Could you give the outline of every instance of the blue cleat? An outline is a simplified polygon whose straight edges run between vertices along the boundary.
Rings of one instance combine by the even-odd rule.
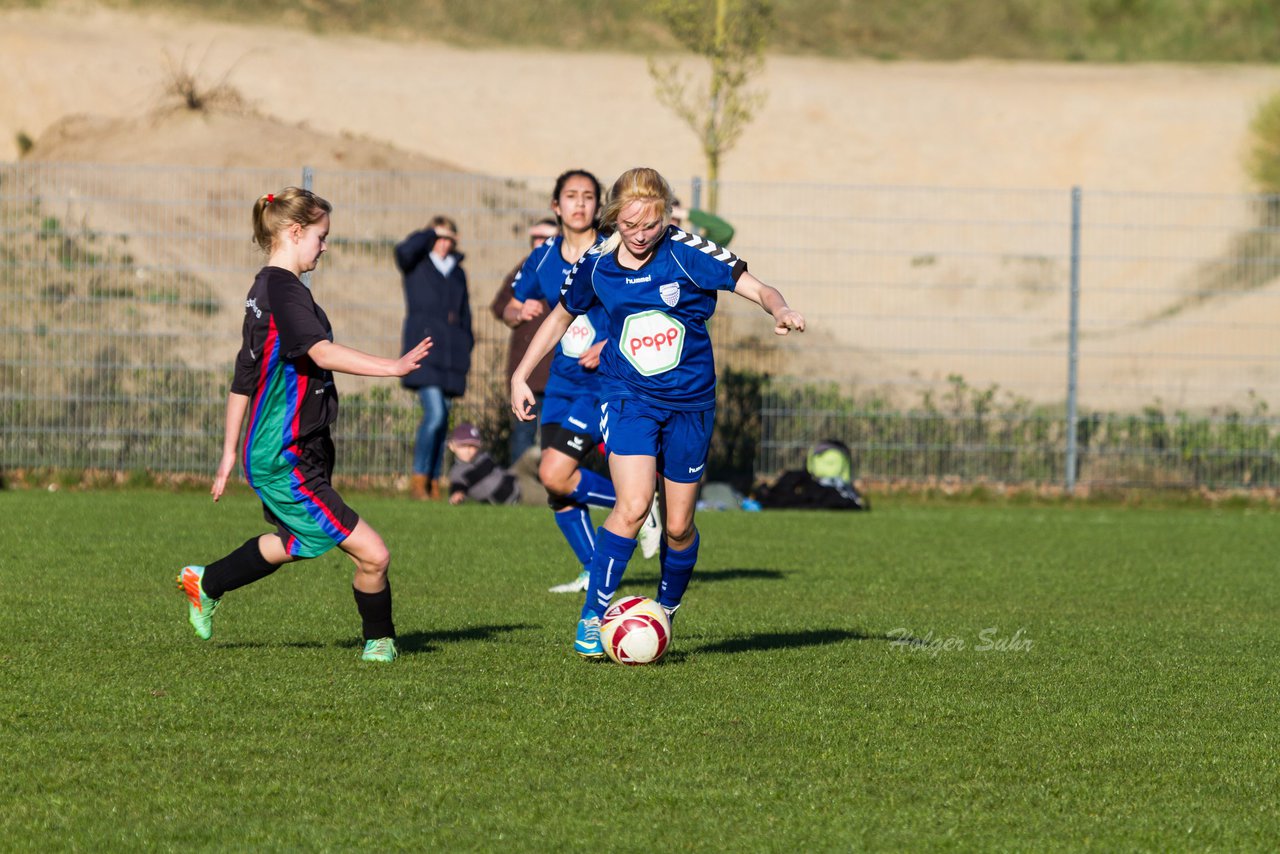
[[[603,658],[605,655],[600,636],[601,619],[595,617],[579,620],[577,627],[574,645],[575,652],[584,658],[593,659]]]

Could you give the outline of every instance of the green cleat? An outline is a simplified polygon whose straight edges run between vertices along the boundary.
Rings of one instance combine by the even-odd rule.
[[[175,580],[179,589],[183,591],[187,599],[189,620],[199,638],[207,641],[212,635],[212,619],[220,602],[205,595],[202,585],[202,579],[205,568],[201,566],[185,566]]]
[[[390,662],[399,657],[394,638],[385,637],[366,640],[361,658],[362,661],[375,662]]]

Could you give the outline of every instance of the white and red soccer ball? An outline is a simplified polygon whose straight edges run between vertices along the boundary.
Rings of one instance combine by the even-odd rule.
[[[604,612],[600,633],[602,645],[609,658],[623,665],[640,665],[655,662],[663,656],[669,646],[671,637],[671,625],[665,611],[659,603],[649,598],[638,596],[629,596],[616,601]]]

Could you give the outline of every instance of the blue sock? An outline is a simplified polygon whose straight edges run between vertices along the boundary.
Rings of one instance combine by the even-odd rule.
[[[581,615],[583,619],[602,616],[621,581],[627,565],[637,545],[636,539],[619,536],[602,527],[597,530],[595,551],[590,564],[590,582]]]
[[[592,471],[584,468],[579,468],[580,477],[579,484],[568,497],[576,503],[606,508],[613,508],[616,502],[616,493],[611,481]]]
[[[590,563],[595,549],[593,528],[587,508],[580,504],[570,509],[553,514],[557,524],[578,560],[585,569]]]
[[[668,548],[664,539],[660,557],[661,569],[661,579],[659,587],[658,603],[667,608],[674,608],[679,605],[690,581],[697,558],[701,535],[695,532],[694,540],[690,547],[682,551],[678,551]]]

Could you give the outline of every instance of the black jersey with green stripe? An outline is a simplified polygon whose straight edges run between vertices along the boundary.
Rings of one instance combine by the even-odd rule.
[[[290,473],[295,468],[304,447],[314,438],[325,436],[338,411],[338,399],[331,372],[316,365],[306,354],[320,340],[333,340],[331,326],[323,310],[315,302],[309,289],[292,272],[268,265],[259,272],[246,298],[241,349],[237,356],[231,391],[250,397],[242,458],[247,479],[251,485],[266,483]]]

